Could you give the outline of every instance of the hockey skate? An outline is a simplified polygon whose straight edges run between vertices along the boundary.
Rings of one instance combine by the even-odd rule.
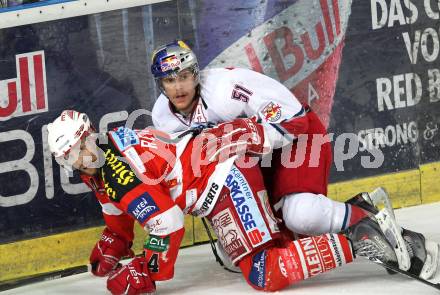
[[[356,256],[361,256],[373,261],[382,263],[388,266],[392,266],[398,269],[398,259],[393,247],[388,241],[377,222],[374,218],[368,217],[362,220],[358,223],[348,228],[345,232],[352,243],[353,249]]]
[[[432,241],[426,240],[423,234],[404,229],[403,228],[402,235],[406,244],[411,260],[411,266],[408,272],[417,276],[422,279],[435,285],[440,290],[440,245],[437,243]]]
[[[352,242],[354,253],[358,256],[362,256],[391,270],[409,276],[435,288],[440,289],[439,250],[439,244],[431,241],[427,241],[422,234],[410,231],[406,229],[401,230],[386,208],[385,208],[373,217],[364,218],[361,222],[347,229],[346,234]]]
[[[378,213],[380,208],[386,208],[391,214],[395,220],[394,210],[390,199],[385,189],[381,187],[377,187],[374,191],[370,193],[364,192],[358,194],[347,201],[348,204],[354,205],[363,209],[371,213],[374,215]]]

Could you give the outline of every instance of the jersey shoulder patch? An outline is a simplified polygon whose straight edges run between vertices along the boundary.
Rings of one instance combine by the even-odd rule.
[[[270,102],[266,105],[265,105],[261,111],[261,117],[267,122],[271,123],[275,123],[279,121],[281,117],[282,112],[282,108],[279,104],[272,102]]]
[[[125,150],[129,147],[134,145],[139,144],[139,139],[135,131],[125,127],[120,127],[115,130],[110,132],[109,133],[110,138],[112,139],[116,146],[121,152]]]

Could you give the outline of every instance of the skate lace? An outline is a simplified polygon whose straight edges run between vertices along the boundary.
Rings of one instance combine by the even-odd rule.
[[[386,254],[384,250],[379,248],[374,242],[368,239],[364,239],[366,240],[362,240],[355,243],[356,255],[362,256],[366,257],[370,259],[377,259],[381,261],[383,261],[386,256]]]
[[[403,236],[404,241],[410,258],[411,258],[415,255],[414,254],[415,251],[413,247],[415,247],[411,241],[409,237]]]

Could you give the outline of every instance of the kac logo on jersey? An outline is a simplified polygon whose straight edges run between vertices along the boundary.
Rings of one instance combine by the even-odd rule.
[[[266,279],[265,275],[266,265],[266,251],[264,250],[255,254],[252,260],[252,267],[251,271],[249,275],[249,281],[256,286],[263,288],[265,287]]]
[[[249,185],[241,172],[236,167],[232,167],[230,172],[226,179],[225,183],[228,188],[236,210],[240,218],[241,223],[253,247],[256,247],[272,239],[271,236]]]
[[[128,128],[123,127],[119,127],[118,129],[110,133],[111,136],[120,151],[124,151],[127,147],[134,145],[139,144],[139,139],[136,133],[132,130]]]
[[[159,209],[151,196],[146,192],[145,192],[130,203],[128,207],[128,211],[142,224],[154,213],[159,211]]]
[[[16,67],[17,77],[0,81],[0,121],[5,121],[11,118],[46,112],[48,111],[48,102],[44,50],[34,52],[16,55]]]

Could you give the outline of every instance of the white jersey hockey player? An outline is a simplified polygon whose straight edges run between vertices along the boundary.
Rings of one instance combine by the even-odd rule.
[[[242,117],[253,117],[263,126],[265,145],[273,149],[271,168],[264,173],[272,204],[276,210],[280,209],[282,218],[287,228],[294,233],[313,235],[329,232],[339,232],[348,228],[366,216],[367,212],[359,207],[350,204],[334,201],[326,197],[329,171],[332,160],[331,146],[327,137],[325,128],[317,116],[308,105],[302,105],[294,95],[279,82],[259,73],[246,69],[228,68],[210,69],[199,72],[197,58],[191,49],[181,40],[157,48],[153,53],[151,71],[162,93],[156,102],[152,111],[153,123],[157,129],[171,133],[175,133],[202,125],[221,124],[215,128],[226,129],[228,121],[238,135],[234,137],[238,142],[239,135],[252,134],[248,126],[239,125],[234,119]],[[419,260],[426,262],[424,268],[437,266],[438,256],[438,246],[434,246],[434,250],[422,253]],[[426,243],[421,237],[419,243],[413,242],[408,244],[409,236],[404,230],[404,237],[409,248]],[[423,263],[419,262],[415,273],[420,273]],[[411,268],[415,267],[413,262]]]
[[[256,117],[264,129],[266,145],[273,149],[272,158],[269,167],[263,170],[271,202],[280,213],[288,229],[295,233],[304,234],[320,234],[328,232],[338,232],[347,228],[367,215],[364,211],[355,206],[327,199],[328,176],[332,160],[331,146],[327,138],[325,128],[315,113],[306,105],[302,105],[288,89],[274,79],[248,69],[224,68],[203,70],[199,73],[197,59],[191,49],[182,41],[177,41],[158,48],[153,54],[151,70],[162,93],[155,104],[152,113],[154,126],[158,129],[170,133],[182,131],[202,124],[228,122],[240,117]],[[246,126],[232,125],[235,130],[241,129],[245,134]]]

